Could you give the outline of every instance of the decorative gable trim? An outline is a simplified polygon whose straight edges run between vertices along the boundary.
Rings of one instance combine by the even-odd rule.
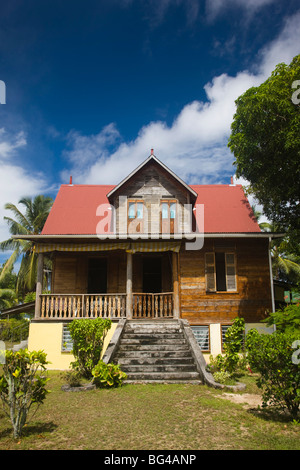
[[[196,199],[198,195],[195,191],[180,178],[171,170],[159,160],[157,158],[155,155],[151,154],[149,157],[134,170],[116,186],[106,195],[109,200],[117,191],[140,171],[144,167],[148,164],[153,161],[169,174],[191,195],[193,199]]]

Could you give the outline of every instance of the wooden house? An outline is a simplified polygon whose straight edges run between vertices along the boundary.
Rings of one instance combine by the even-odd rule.
[[[70,183],[61,186],[41,234],[27,238],[35,242],[35,250],[38,255],[38,272],[35,317],[30,324],[29,349],[45,349],[52,368],[67,369],[72,357],[64,346],[65,325],[75,318],[110,317],[113,321],[113,327],[107,341],[107,346],[120,320],[141,322],[146,321],[156,322],[182,320],[191,328],[201,350],[205,355],[221,353],[225,331],[237,316],[245,318],[247,329],[261,326],[260,322],[274,307],[273,291],[269,249],[270,234],[261,232],[241,185],[230,184],[210,185],[188,185],[152,154],[118,185],[78,185]],[[43,256],[50,256],[53,264],[51,293],[42,293]]]

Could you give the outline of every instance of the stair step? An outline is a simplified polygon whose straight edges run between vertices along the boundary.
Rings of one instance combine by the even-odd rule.
[[[152,349],[146,350],[137,350],[125,349],[119,350],[115,358],[162,358],[160,359],[168,358],[172,359],[173,358],[180,358],[191,357],[191,354],[188,348],[179,350],[177,348],[173,350],[157,350],[153,351]]]
[[[134,333],[130,332],[130,333],[125,332],[122,337],[124,339],[137,339],[150,340],[154,338],[161,341],[165,339],[177,339],[181,337],[178,333],[162,332],[155,334],[157,333],[146,332],[140,333],[142,332]]]
[[[182,383],[186,384],[195,385],[200,385],[204,383],[199,379],[183,379],[185,380],[179,379],[170,379],[162,378],[160,379],[127,379],[123,382],[126,384],[162,384],[160,383],[167,384],[182,384]]]
[[[137,343],[133,346],[137,347],[138,346],[140,351],[180,351],[178,350],[188,351],[189,349],[187,345],[185,344],[173,344],[173,343],[165,345],[157,344],[139,344]],[[122,344],[121,342],[119,349],[119,351],[130,350],[132,350],[132,343],[126,344]]]
[[[159,334],[166,334],[164,333],[177,334],[182,333],[182,330],[179,328],[168,328],[164,327],[156,328],[150,328],[152,327],[147,328],[143,327],[144,328],[134,328],[134,327],[127,329],[126,327],[123,333],[128,334]]]
[[[136,373],[132,373],[128,374],[128,376],[127,380],[180,380],[181,382],[184,380],[200,380],[199,373],[197,372],[155,372],[151,373],[145,372],[134,372]]]
[[[133,338],[122,338],[122,344],[130,344],[134,345],[151,344],[161,343],[164,345],[172,344],[175,345],[185,343],[184,339],[181,338],[165,339],[162,340],[161,338],[154,336],[152,337],[147,339],[137,337]]]
[[[195,368],[193,364],[183,365],[185,364],[175,365],[168,365],[164,364],[164,365],[149,364],[137,365],[127,364],[125,365],[121,363],[122,372],[123,370],[127,374],[134,374],[138,372],[147,373],[151,373],[162,372],[166,373],[171,372],[177,373],[177,372],[181,374],[185,372],[195,372]]]
[[[168,365],[173,365],[171,366],[179,365],[177,366],[192,364],[194,367],[194,362],[192,356],[186,357],[179,357],[175,358],[165,357],[143,357],[137,356],[139,357],[117,357],[117,362],[122,366],[133,365],[163,365],[161,366]]]

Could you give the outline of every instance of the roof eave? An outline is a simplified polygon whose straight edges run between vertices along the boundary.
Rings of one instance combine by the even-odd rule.
[[[108,240],[118,240],[122,241],[126,240],[130,240],[134,241],[139,239],[153,241],[162,241],[170,239],[179,240],[189,240],[197,238],[272,238],[272,239],[285,237],[285,233],[263,232],[230,232],[218,233],[214,232],[208,233],[192,233],[178,234],[172,234],[168,237],[163,234],[139,234],[135,237],[131,234],[130,235],[124,234],[106,234],[102,237],[95,234],[54,234],[46,235],[48,234],[30,235],[13,235],[12,239],[21,239],[36,242],[47,242],[51,240],[72,241],[80,239],[85,240],[103,241]]]

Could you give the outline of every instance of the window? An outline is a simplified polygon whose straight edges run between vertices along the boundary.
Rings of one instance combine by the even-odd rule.
[[[209,327],[208,325],[206,326],[193,326],[191,327],[195,337],[202,351],[209,351],[210,349]]]
[[[233,324],[230,324],[226,325],[221,325],[221,331],[222,347],[222,351],[224,346],[224,345],[226,342],[226,335],[227,331],[232,325]],[[243,334],[243,345],[244,347],[245,335],[245,331]]]
[[[63,324],[62,339],[62,352],[72,352],[73,346],[73,341],[67,324]]]
[[[222,349],[223,351],[223,347],[226,341],[226,340],[225,336],[228,329],[232,325],[221,325],[221,333],[222,345]]]
[[[212,253],[205,253],[205,267],[206,285],[206,289],[208,292],[215,291],[221,292],[228,291],[236,291],[236,262],[234,253],[220,252]]]
[[[161,202],[161,233],[174,233],[177,229],[176,225],[177,215],[177,202],[173,200],[164,200],[162,201]]]
[[[128,233],[139,233],[143,232],[144,207],[144,205],[143,201],[137,200],[129,200],[128,205]]]

